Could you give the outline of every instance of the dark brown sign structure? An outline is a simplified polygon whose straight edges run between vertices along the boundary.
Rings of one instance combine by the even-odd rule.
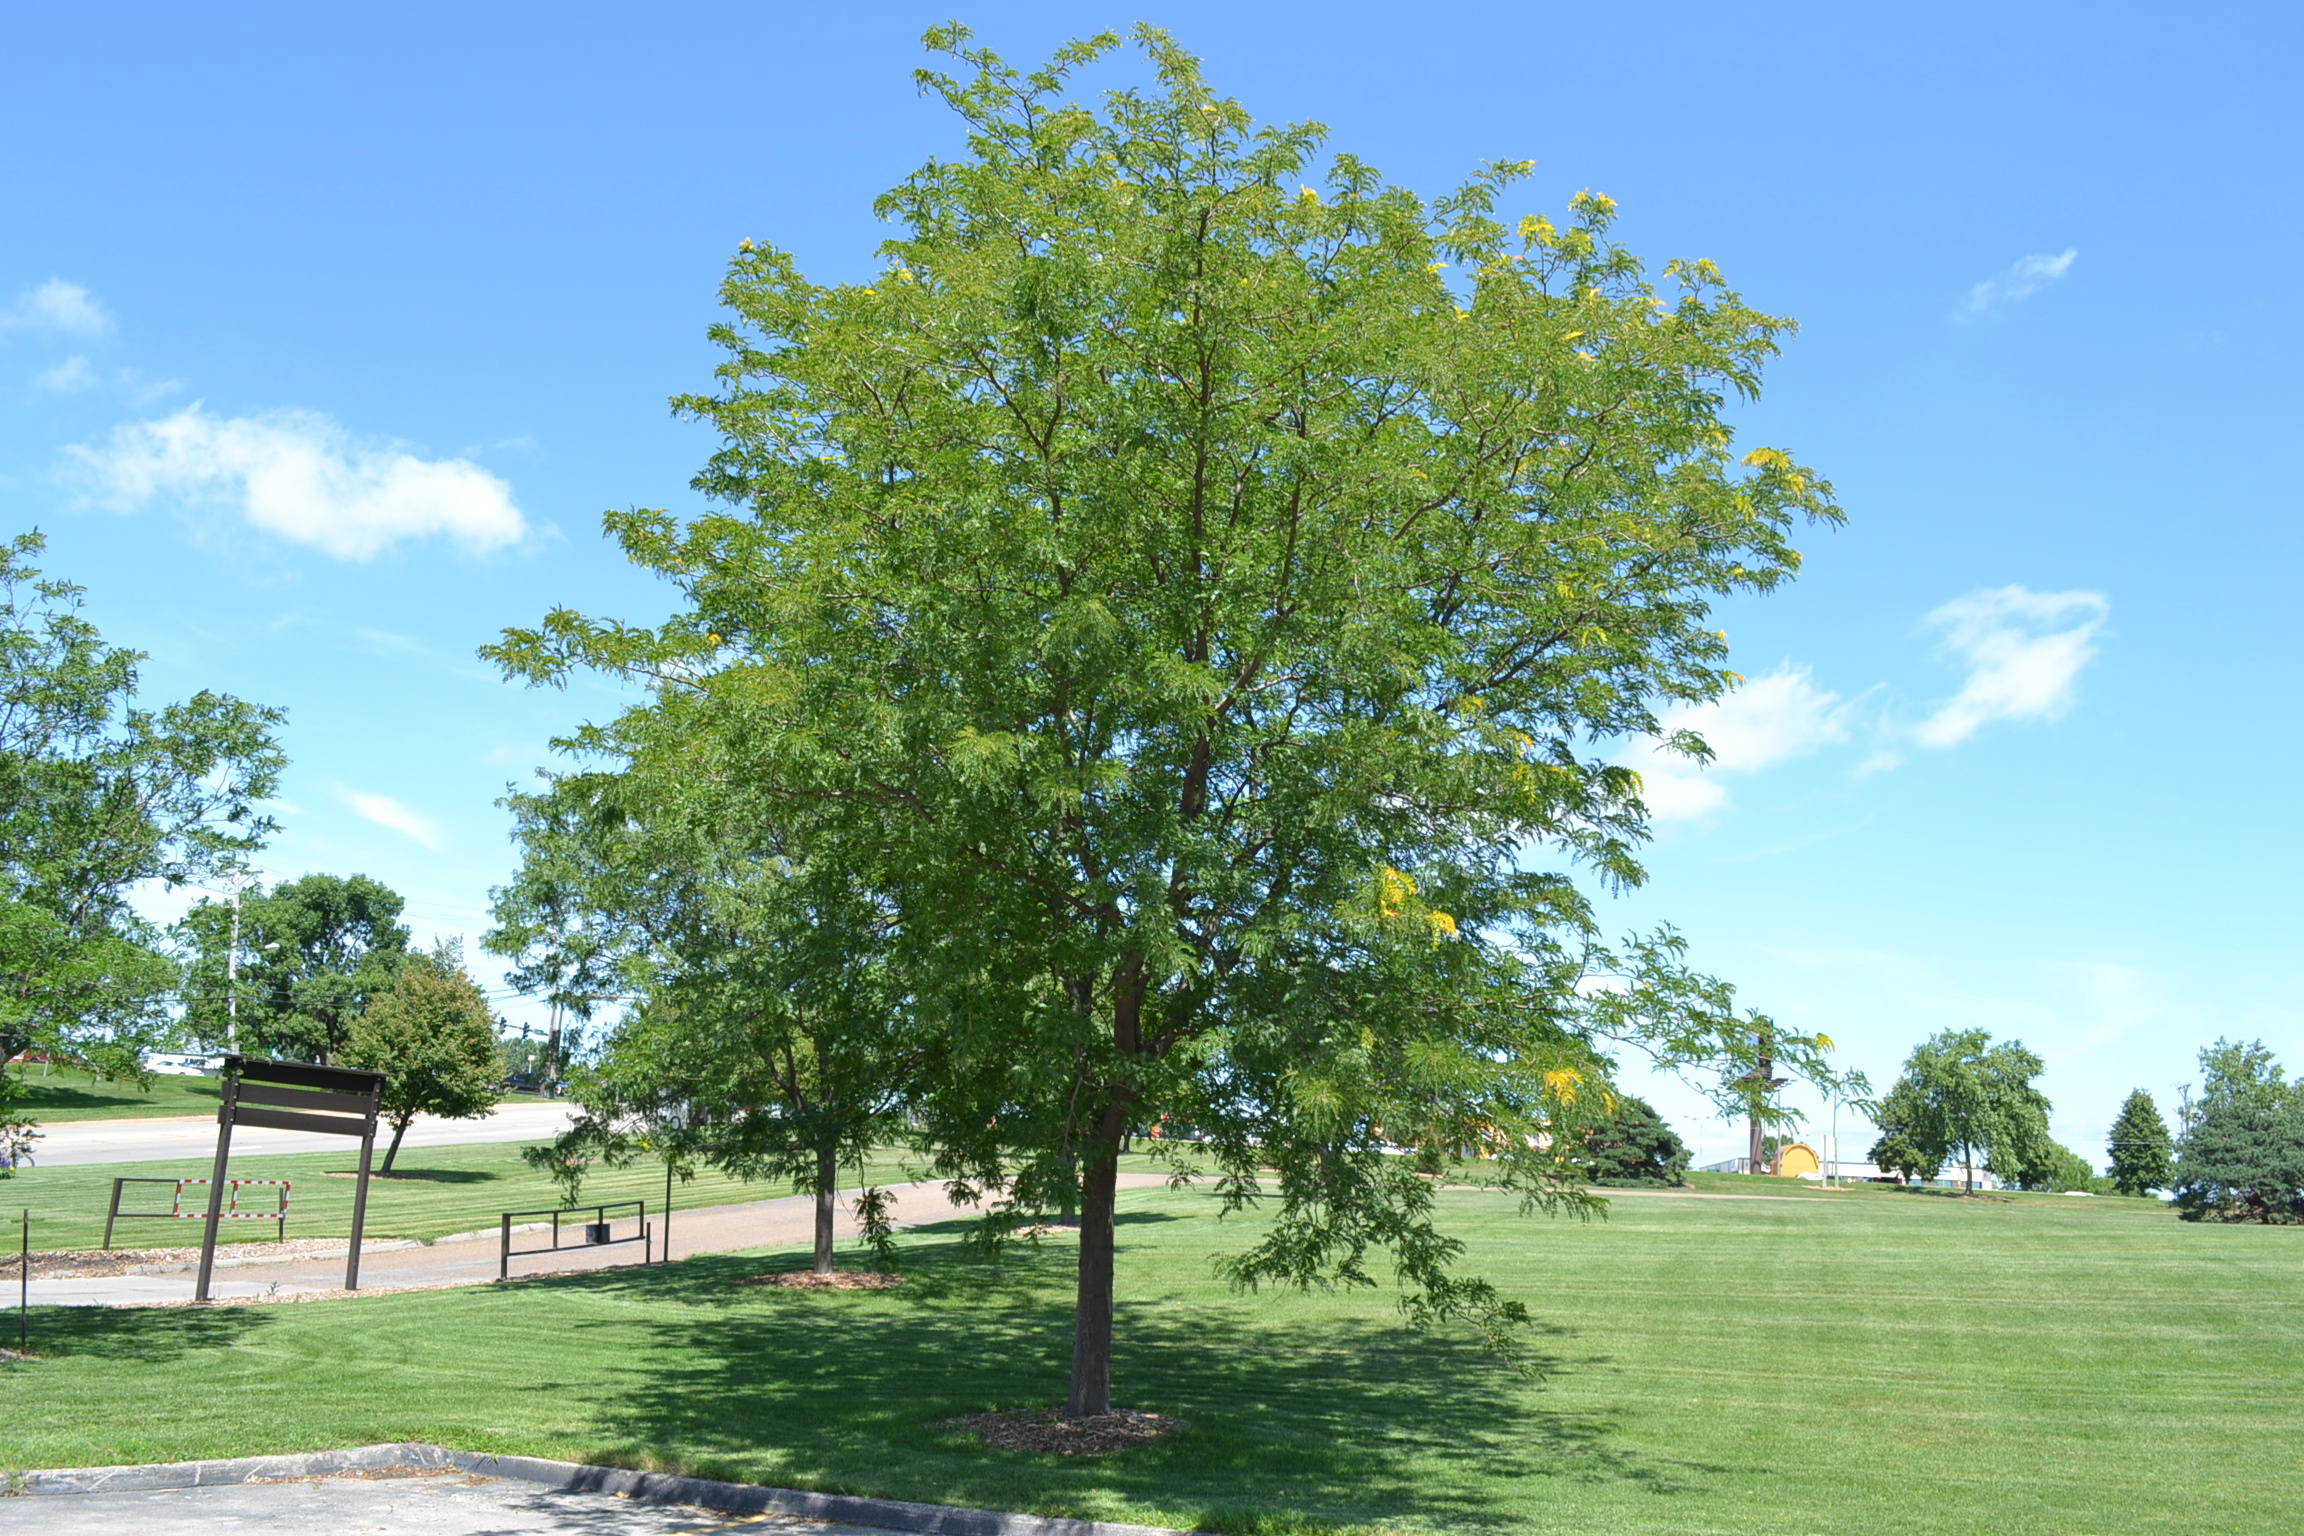
[[[262,1128],[326,1133],[360,1138],[361,1146],[344,1289],[356,1290],[372,1152],[384,1075],[380,1072],[250,1059],[231,1054],[224,1059],[218,1138],[195,1295],[196,1302],[209,1302],[213,1260],[221,1219],[232,1131],[236,1124]]]

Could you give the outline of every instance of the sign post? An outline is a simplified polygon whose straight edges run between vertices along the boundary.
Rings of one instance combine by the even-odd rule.
[[[194,1300],[209,1302],[214,1255],[222,1212],[232,1131],[235,1125],[360,1137],[361,1148],[344,1289],[356,1291],[373,1142],[385,1074],[372,1071],[246,1059],[236,1054],[225,1057],[217,1143]]]

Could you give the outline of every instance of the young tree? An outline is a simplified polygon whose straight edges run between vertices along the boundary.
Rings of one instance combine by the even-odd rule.
[[[2172,1185],[2173,1138],[2150,1093],[2138,1088],[2127,1097],[2111,1130],[2108,1145],[2111,1179],[2119,1193],[2140,1197]]]
[[[0,544],[0,1061],[28,1049],[62,1052],[130,1071],[163,1029],[179,971],[152,928],[130,906],[130,890],[152,880],[172,887],[219,874],[261,847],[275,824],[257,809],[272,793],[286,760],[272,738],[283,714],[209,691],[157,709],[137,706],[139,653],[107,645],[81,613],[82,588],[44,577],[31,563],[45,542],[35,531]],[[0,1068],[0,1139],[22,1140],[22,1121],[9,1106],[11,1077]]]
[[[578,1073],[574,1094],[586,1111],[556,1143],[526,1155],[556,1176],[573,1201],[591,1160],[620,1165],[667,1146],[739,1177],[783,1179],[815,1199],[815,1269],[832,1272],[838,1172],[899,1129],[902,1097],[917,1071],[888,964],[889,913],[842,860],[811,857],[805,841],[738,796],[687,773],[655,783],[644,765],[620,775],[567,775],[543,795],[513,797],[521,825],[535,831],[519,881],[497,895],[498,910],[524,914],[540,905],[521,882],[550,881],[571,952],[589,955],[594,974],[618,976],[635,1001],[609,1033],[597,1067]]]
[[[464,969],[459,948],[445,943],[429,953],[407,954],[396,966],[390,981],[351,1024],[341,1052],[345,1065],[386,1073],[380,1114],[393,1128],[381,1170],[389,1174],[406,1131],[418,1113],[449,1119],[481,1118],[501,1102],[497,1086],[498,1051],[493,1019],[484,994]]]
[[[1526,164],[1499,164],[1429,204],[1345,154],[1316,172],[1317,126],[1260,128],[1161,32],[1138,29],[1158,87],[1072,106],[1068,78],[1118,40],[1072,44],[1042,71],[1018,72],[950,27],[930,35],[963,69],[921,77],[966,123],[967,152],[929,163],[879,203],[899,229],[870,284],[811,284],[788,253],[747,242],[728,273],[720,393],[681,402],[724,438],[698,485],[730,508],[683,525],[661,511],[609,516],[629,558],[679,585],[686,609],[653,631],[561,612],[487,650],[513,675],[553,684],[588,666],[652,686],[655,700],[576,745],[734,782],[804,822],[887,903],[903,990],[930,1045],[918,1112],[940,1171],[1000,1197],[994,1215],[1078,1206],[1081,1226],[1070,1414],[1110,1406],[1116,1157],[1130,1130],[1166,1116],[1202,1127],[1229,1206],[1277,1194],[1276,1219],[1228,1271],[1237,1284],[1367,1283],[1367,1251],[1388,1247],[1412,1317],[1465,1316],[1497,1334],[1525,1313],[1452,1267],[1461,1247],[1434,1226],[1432,1192],[1460,1148],[1477,1146],[1540,1207],[1587,1205],[1573,1158],[1620,1045],[1730,1076],[1756,1066],[1755,1031],[1664,935],[1632,947],[1615,990],[1580,985],[1610,958],[1566,866],[1581,861],[1607,886],[1637,883],[1646,812],[1616,742],[1655,735],[1663,702],[1714,699],[1734,683],[1708,603],[1789,579],[1796,519],[1839,520],[1828,484],[1774,447],[1733,456],[1723,397],[1750,397],[1789,323],[1751,309],[1704,260],[1667,264],[1662,292],[1611,235],[1613,203],[1580,194],[1566,224],[1496,214]],[[1775,1058],[1795,1075],[1825,1072],[1819,1039],[1778,1033]]]
[[[1585,1176],[1595,1183],[1658,1183],[1680,1186],[1691,1159],[1689,1149],[1646,1101],[1633,1096],[1617,1096],[1607,1118],[1587,1132],[1584,1146]]]

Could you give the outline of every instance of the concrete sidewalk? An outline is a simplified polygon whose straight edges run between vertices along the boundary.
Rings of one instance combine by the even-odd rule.
[[[671,1220],[671,1259],[811,1243],[814,1231],[813,1198],[791,1197],[674,1211]],[[500,1233],[493,1231],[444,1238],[426,1245],[401,1241],[364,1245],[360,1276],[362,1292],[461,1286],[494,1282],[500,1269]],[[40,1305],[107,1306],[174,1305],[190,1301],[196,1278],[197,1260],[143,1267],[143,1274],[32,1279],[29,1299]],[[340,1247],[275,1263],[219,1262],[210,1292],[217,1299],[264,1299],[341,1293],[345,1250]],[[549,1248],[549,1231],[515,1231],[511,1278],[631,1266],[641,1262],[642,1245]],[[927,1182],[892,1187],[899,1229],[967,1218],[976,1210],[953,1202],[944,1183]],[[841,1243],[851,1245],[861,1232],[851,1207],[852,1191],[843,1193],[834,1228]],[[1165,1174],[1123,1173],[1118,1177],[1122,1189],[1163,1186]],[[662,1212],[651,1211],[649,1219],[659,1242],[664,1233]],[[581,1238],[581,1227],[569,1223],[562,1228],[563,1241]],[[852,1245],[845,1256],[848,1267],[856,1267]]]

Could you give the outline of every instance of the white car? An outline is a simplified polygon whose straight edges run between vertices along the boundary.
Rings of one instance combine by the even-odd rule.
[[[204,1055],[168,1053],[156,1053],[147,1057],[144,1064],[147,1070],[158,1075],[194,1076],[211,1075],[219,1071],[221,1064],[220,1058]]]

